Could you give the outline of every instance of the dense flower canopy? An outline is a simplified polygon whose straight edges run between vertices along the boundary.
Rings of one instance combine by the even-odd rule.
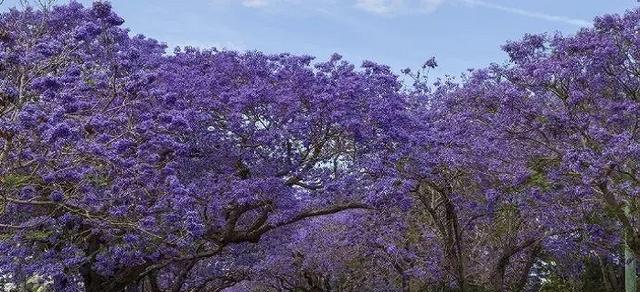
[[[425,73],[439,64],[431,57],[418,72],[402,70],[414,84],[408,85],[387,66],[367,61],[357,67],[335,54],[325,61],[303,56],[184,47],[168,52],[164,44],[140,35],[133,36],[107,2],[95,2],[90,8],[73,1],[66,5],[16,9],[0,14],[0,288],[11,292],[39,289],[58,291],[499,291],[573,289],[620,290],[624,239],[634,254],[640,257],[640,229],[638,225],[640,92],[640,10],[597,18],[593,27],[583,29],[573,36],[529,35],[503,46],[511,62],[472,71],[459,82],[441,80],[429,85]]]

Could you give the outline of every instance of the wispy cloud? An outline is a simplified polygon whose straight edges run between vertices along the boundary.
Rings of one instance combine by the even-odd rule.
[[[587,26],[591,23],[585,20],[555,15],[539,12],[526,10],[522,9],[488,2],[479,0],[461,0],[462,2],[472,6],[484,7],[485,8],[502,11],[508,13],[522,16],[530,18],[534,18],[543,20],[556,22],[563,23],[576,26]]]
[[[270,1],[266,0],[243,0],[242,3],[243,6],[255,8],[263,7],[268,5]]]
[[[320,10],[325,7],[329,6],[339,0],[210,0],[214,2],[213,3],[230,5],[228,4],[234,4],[243,6],[247,8],[260,9],[265,9],[269,10],[281,8],[289,8],[294,7],[297,9],[301,8],[310,9]]]
[[[390,14],[395,11],[399,9],[402,5],[403,0],[357,0],[355,6],[360,9],[369,12],[376,14],[386,14],[384,15]]]
[[[210,0],[212,4],[219,5],[233,5],[231,4],[239,5],[237,4],[250,8],[261,8],[269,6],[275,4],[275,2],[279,2],[281,0]]]
[[[444,0],[422,0],[420,1],[419,2],[419,10],[423,12],[424,13],[430,13],[438,9],[444,2]]]
[[[590,22],[582,19],[567,17],[541,12],[528,10],[516,7],[499,4],[486,0],[358,0],[342,1],[332,0],[213,0],[214,2],[223,3],[228,3],[235,1],[246,7],[258,9],[280,7],[285,5],[290,6],[294,5],[298,8],[305,7],[314,9],[329,14],[331,9],[335,9],[335,4],[343,1],[351,4],[355,8],[372,14],[384,16],[394,16],[412,14],[427,14],[432,13],[441,7],[446,3],[461,3],[473,8],[477,7],[500,11],[507,13],[524,17],[567,24],[575,26],[589,26]]]
[[[417,12],[422,13],[430,13],[436,10],[445,0],[356,0],[355,7],[362,10],[375,14],[382,15],[391,15],[409,13]]]

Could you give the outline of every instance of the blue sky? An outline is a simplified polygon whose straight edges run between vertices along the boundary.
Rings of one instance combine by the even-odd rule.
[[[524,33],[553,32],[558,31],[568,35],[590,23],[595,16],[607,13],[618,13],[640,5],[634,0],[386,0],[152,0],[111,0],[112,4],[134,33],[140,33],[165,42],[170,46],[187,45],[245,50],[258,50],[271,53],[288,52],[317,56],[321,61],[336,51],[352,62],[359,63],[365,59],[391,65],[396,71],[406,67],[417,68],[430,56],[435,56],[440,66],[434,74],[438,76],[446,74],[458,75],[468,68],[483,67],[492,62],[503,62],[506,56],[498,49],[505,41],[518,39]],[[18,0],[6,0],[3,9],[15,4]],[[90,4],[91,0],[83,0],[82,3]]]

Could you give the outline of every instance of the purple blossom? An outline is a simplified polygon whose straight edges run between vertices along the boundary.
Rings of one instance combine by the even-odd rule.
[[[435,57],[432,57],[426,61],[423,65],[422,67],[423,69],[427,68],[431,68],[433,69],[437,67],[438,65],[436,61]]]
[[[74,1],[45,11],[12,9],[0,15],[0,234],[0,272],[19,284],[41,276],[54,291],[132,291],[151,284],[160,290],[219,291],[231,284],[230,291],[275,290],[335,291],[345,289],[362,291],[443,290],[475,286],[487,291],[522,290],[541,281],[542,271],[554,274],[544,280],[567,279],[563,284],[579,283],[590,264],[596,270],[622,270],[620,252],[624,232],[637,237],[636,207],[626,216],[622,205],[635,202],[640,191],[637,174],[640,156],[638,79],[639,11],[596,18],[594,28],[584,28],[573,36],[527,35],[504,46],[512,62],[472,71],[458,83],[444,79],[430,84],[422,73],[439,66],[433,57],[423,64],[421,72],[400,71],[416,79],[412,85],[404,84],[389,66],[366,60],[359,68],[335,54],[323,62],[308,56],[179,48],[166,55],[166,45],[140,35],[132,37],[108,2],[97,1],[89,9]],[[640,246],[630,241],[631,251],[640,255]]]
[[[58,190],[54,190],[56,191],[51,192],[48,198],[54,202],[59,202],[63,201],[64,197],[64,193]]]

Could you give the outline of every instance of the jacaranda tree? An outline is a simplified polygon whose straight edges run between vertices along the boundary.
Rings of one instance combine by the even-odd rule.
[[[259,242],[263,234],[308,218],[366,207],[367,187],[358,183],[359,159],[391,142],[395,126],[402,113],[403,99],[397,92],[401,85],[387,67],[367,62],[362,71],[334,56],[330,61],[311,66],[311,57],[190,50],[166,56],[162,45],[141,36],[130,37],[108,4],[97,2],[89,10],[76,3],[47,10],[13,10],[2,15],[3,51],[2,161],[2,271],[8,281],[21,285],[33,276],[41,277],[57,290],[84,288],[91,291],[118,291],[134,287],[178,291],[186,284],[208,285],[190,278],[211,267],[206,261],[236,245]]]
[[[511,62],[476,70],[456,81],[448,79],[429,84],[424,73],[439,65],[430,58],[419,72],[402,71],[413,84],[407,84],[387,66],[368,61],[357,67],[335,54],[324,62],[305,56],[183,47],[169,53],[165,44],[128,31],[107,2],[95,2],[90,8],[73,1],[67,4],[8,10],[0,15],[0,289],[11,291],[340,291],[527,291],[563,289],[609,291],[620,290],[623,241],[640,257],[640,229],[638,225],[640,80],[639,10],[597,18],[593,27],[584,28],[573,36],[529,35],[503,46]]]

